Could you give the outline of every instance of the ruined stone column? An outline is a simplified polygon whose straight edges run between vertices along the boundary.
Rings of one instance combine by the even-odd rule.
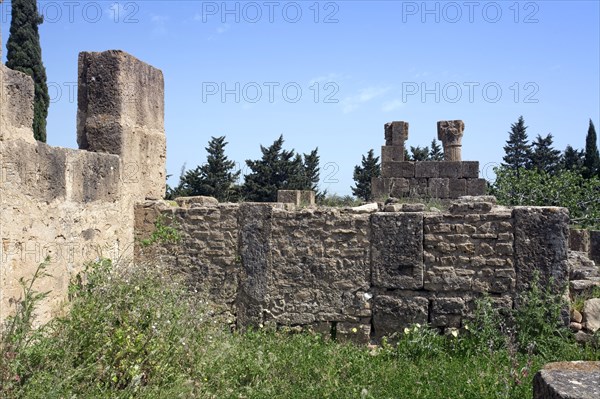
[[[102,152],[119,155],[121,159],[121,178],[124,190],[123,194],[130,196],[134,201],[163,198],[165,192],[166,176],[166,142],[164,130],[164,84],[163,75],[161,71],[120,50],[111,50],[103,52],[81,52],[79,57],[78,101],[77,124],[77,140],[80,149],[96,152]]]
[[[404,144],[408,137],[408,130],[409,126],[408,122],[400,121],[395,121],[384,124],[385,140],[385,146],[382,146],[382,154],[381,161],[382,163],[393,162],[399,162],[404,161]]]
[[[438,139],[443,143],[444,155],[444,161],[462,161],[461,149],[462,145],[462,140],[464,129],[464,122],[461,120],[451,120],[447,121],[437,121]]]

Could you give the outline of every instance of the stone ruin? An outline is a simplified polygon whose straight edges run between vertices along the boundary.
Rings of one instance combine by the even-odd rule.
[[[473,311],[474,299],[486,292],[498,306],[513,307],[518,294],[526,290],[535,270],[546,284],[553,278],[557,292],[564,292],[570,282],[571,292],[600,284],[598,268],[588,256],[600,264],[600,232],[569,231],[567,210],[553,207],[496,207],[493,197],[463,197],[453,203],[447,212],[426,212],[422,204],[394,204],[381,213],[377,207],[344,208],[315,208],[314,193],[281,193],[280,204],[221,204],[210,198],[181,198],[174,204],[162,200],[165,190],[164,87],[162,72],[121,51],[80,54],[77,123],[78,150],[53,147],[33,140],[33,80],[0,64],[0,322],[7,317],[22,294],[19,279],[30,279],[39,263],[49,256],[48,277],[38,282],[37,291],[51,291],[37,314],[41,323],[58,314],[66,300],[69,281],[86,262],[103,255],[127,264],[130,260],[160,262],[191,277],[189,282],[216,307],[231,314],[237,327],[271,325],[314,330],[340,339],[366,343],[399,331],[413,323],[429,324],[442,329],[460,327]],[[461,161],[462,120],[438,122],[438,137],[444,145],[444,162],[404,162],[404,142],[408,137],[407,122],[386,123],[386,144],[382,149],[383,177],[373,180],[374,197],[417,195],[445,199],[484,194],[485,181],[478,179],[478,163]],[[589,398],[598,396],[599,362],[549,364],[534,378],[534,398]],[[134,239],[148,237],[161,214],[182,232],[182,245],[165,244],[143,250]]]
[[[14,310],[14,303],[23,293],[18,279],[30,279],[41,262],[49,255],[50,261],[46,271],[52,276],[39,281],[38,290],[51,292],[39,310],[38,321],[43,322],[54,316],[65,300],[70,279],[89,261],[101,256],[127,261],[133,258],[134,224],[134,204],[143,200],[164,198],[166,175],[165,167],[166,145],[164,130],[164,85],[162,72],[122,51],[108,51],[100,53],[80,53],[79,58],[77,132],[78,150],[55,147],[34,140],[32,129],[34,84],[29,76],[0,65],[0,206],[0,321]]]
[[[161,263],[174,272],[185,272],[191,285],[217,309],[230,315],[237,328],[268,325],[310,330],[359,343],[376,342],[414,323],[428,324],[441,329],[460,328],[472,314],[476,298],[488,293],[498,307],[514,307],[519,294],[527,290],[534,272],[539,272],[545,285],[554,279],[556,292],[564,292],[569,284],[572,292],[600,284],[598,269],[587,255],[597,259],[600,234],[568,229],[569,215],[563,207],[498,207],[493,197],[462,197],[452,203],[447,211],[426,212],[422,204],[391,204],[382,209],[377,206],[335,209],[314,207],[314,193],[292,191],[279,193],[279,203],[222,204],[211,198],[179,198],[175,204],[161,200],[165,187],[165,154],[163,82],[162,72],[119,50],[79,54],[77,133],[78,150],[57,148],[32,140],[33,82],[27,76],[0,65],[0,157],[1,173],[0,264],[0,321],[9,315],[21,294],[19,278],[29,279],[45,256],[50,256],[49,279],[42,279],[36,289],[51,292],[37,314],[41,323],[57,314],[66,300],[69,281],[86,262],[100,256],[111,257],[126,265],[128,261]],[[408,136],[408,123],[396,121],[386,125],[386,145],[382,149],[384,176],[374,182],[380,195],[417,194],[447,199],[467,193],[482,194],[484,185],[477,176],[478,163],[460,161],[460,139],[464,126],[459,120],[437,124],[447,160],[443,162],[404,162],[402,145]],[[595,392],[594,384],[584,384],[598,375],[598,365],[550,365],[535,376],[534,397],[567,398],[573,392]],[[159,216],[178,229],[184,241],[179,245],[165,243],[144,249],[136,239],[149,237]],[[597,321],[577,319],[580,326]]]
[[[412,324],[425,322],[441,329],[460,328],[472,314],[475,299],[488,293],[498,306],[514,307],[517,296],[527,289],[533,273],[538,270],[543,282],[556,281],[555,289],[562,293],[569,285],[569,219],[566,209],[551,207],[498,207],[493,197],[469,196],[456,199],[446,211],[427,212],[422,204],[393,204],[387,207],[331,208],[313,206],[314,196],[307,193],[280,193],[282,203],[221,203],[209,198],[181,198],[175,203],[161,200],[165,191],[164,86],[162,72],[121,51],[80,54],[77,123],[78,150],[54,147],[32,140],[33,81],[25,75],[0,66],[0,160],[2,167],[0,238],[0,320],[5,318],[20,295],[19,278],[30,279],[39,263],[49,254],[49,275],[36,289],[52,292],[40,310],[40,322],[53,317],[66,300],[69,281],[86,262],[103,255],[126,262],[158,262],[189,277],[189,283],[214,306],[229,314],[237,327],[270,325],[312,330],[357,342],[375,342]],[[379,181],[392,196],[402,187],[417,187],[417,193],[437,193],[448,199],[469,192],[469,187],[482,187],[477,175],[478,163],[460,161],[460,135],[463,124],[455,121],[439,123],[448,162],[406,162],[401,159],[409,125],[402,121],[386,125],[386,145],[382,151],[385,173]],[[151,235],[159,216],[180,231],[183,242],[178,245],[165,243],[142,249],[138,241]]]
[[[396,121],[384,124],[385,144],[381,149],[381,177],[372,178],[372,197],[380,200],[388,197],[397,197],[435,198],[443,200],[456,199],[462,196],[477,196],[484,195],[486,190],[486,180],[479,178],[479,161],[462,161],[461,150],[461,142],[464,130],[464,123],[460,119],[451,121],[439,121],[437,125],[438,133],[438,139],[442,142],[444,151],[444,161],[424,161],[414,162],[405,160],[405,143],[408,138],[409,123],[402,121]]]

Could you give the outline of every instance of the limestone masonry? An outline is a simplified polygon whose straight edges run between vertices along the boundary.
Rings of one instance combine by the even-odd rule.
[[[164,87],[162,72],[121,51],[107,51],[102,53],[81,53],[79,57],[77,136],[80,150],[53,147],[34,140],[32,130],[34,85],[30,77],[0,65],[0,154],[1,176],[0,199],[1,206],[0,229],[0,321],[15,309],[11,303],[22,295],[19,278],[30,279],[39,263],[50,255],[50,262],[47,271],[51,276],[40,281],[39,290],[50,291],[50,296],[40,309],[39,321],[43,322],[53,316],[65,299],[70,278],[81,269],[84,263],[100,256],[126,261],[132,258],[134,233],[134,202],[162,198],[165,190],[165,142],[163,116]]]
[[[461,327],[472,312],[475,298],[488,293],[500,307],[518,306],[518,294],[526,290],[536,270],[547,287],[552,280],[557,292],[600,284],[597,267],[586,256],[598,257],[598,233],[575,232],[570,244],[582,252],[569,252],[569,219],[566,209],[551,207],[501,207],[484,194],[485,181],[478,178],[478,163],[461,161],[460,141],[464,127],[462,121],[439,121],[438,136],[443,142],[446,162],[404,162],[404,143],[408,136],[408,122],[393,122],[385,125],[386,145],[382,148],[383,176],[373,181],[374,193],[381,197],[421,196],[448,199],[448,211],[426,212],[424,204],[375,203],[353,208],[314,207],[314,192],[280,191],[278,203],[218,203],[214,198],[194,197],[177,199],[177,203],[162,201],[165,190],[164,84],[162,72],[121,51],[107,51],[99,53],[80,53],[78,77],[77,150],[54,147],[32,140],[33,82],[29,77],[0,65],[0,206],[0,321],[14,310],[14,303],[22,296],[19,279],[31,279],[37,266],[49,255],[48,278],[41,279],[36,289],[51,293],[40,309],[40,323],[58,313],[66,300],[69,281],[86,262],[102,256],[117,259],[125,268],[130,261],[160,263],[174,273],[184,273],[190,285],[241,327],[269,325],[311,329],[358,342],[376,341],[413,323],[428,323],[441,329]],[[160,222],[178,229],[183,241],[142,247],[139,240],[150,236]],[[573,318],[582,329],[599,324],[583,314]],[[570,280],[569,269],[577,263],[581,266]]]
[[[454,203],[447,212],[425,212],[422,204],[389,205],[386,212],[360,210],[356,208],[297,208],[292,204],[272,204],[258,203],[224,204],[198,197],[177,200],[177,205],[162,201],[147,201],[135,206],[136,234],[145,239],[154,231],[156,219],[180,229],[182,242],[175,244],[164,244],[150,249],[137,246],[136,253],[140,261],[158,260],[189,276],[190,284],[214,304],[235,317],[239,327],[264,325],[295,326],[314,330],[359,342],[368,342],[399,331],[413,323],[429,323],[438,328],[460,327],[473,311],[474,299],[485,293],[489,294],[499,306],[512,307],[517,295],[527,289],[535,269],[540,272],[543,283],[548,287],[551,279],[559,283],[553,289],[564,292],[568,279],[568,214],[564,208],[543,207],[524,207],[508,208],[494,205],[494,197],[466,197]]]
[[[381,177],[372,178],[372,194],[374,199],[383,199],[387,197],[405,197],[451,199],[456,199],[462,196],[475,196],[484,195],[486,190],[486,180],[479,178],[479,163],[475,161],[462,161],[461,154],[461,141],[464,129],[464,121],[438,121],[438,139],[442,141],[444,152],[444,161],[427,161],[413,162],[404,160],[405,142],[408,138],[409,123],[402,121],[397,121],[384,124],[385,144],[381,151]]]

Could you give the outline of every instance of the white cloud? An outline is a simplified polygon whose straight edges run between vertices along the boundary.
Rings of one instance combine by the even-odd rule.
[[[226,32],[230,29],[230,25],[226,23],[218,27],[216,31],[218,35],[219,34],[222,34]]]
[[[169,17],[168,16],[160,15],[154,15],[151,17],[151,21],[153,25],[153,33],[157,35],[163,35],[167,33],[167,31],[166,24],[169,19]]]
[[[389,101],[383,104],[382,109],[383,112],[389,112],[401,108],[405,105],[401,100],[397,99],[391,101]]]
[[[338,82],[341,80],[345,79],[346,77],[340,74],[336,73],[329,73],[329,74],[321,76],[314,78],[309,81],[309,85],[313,85],[315,83],[321,83]]]
[[[362,89],[355,95],[347,97],[341,100],[342,109],[343,113],[348,113],[352,112],[358,108],[362,105],[369,102],[387,92],[392,88],[388,87],[383,88],[379,87],[367,87],[369,88]]]

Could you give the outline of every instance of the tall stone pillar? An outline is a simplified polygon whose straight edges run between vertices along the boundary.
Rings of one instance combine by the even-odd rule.
[[[382,146],[382,152],[381,161],[382,163],[393,162],[399,162],[404,161],[404,144],[408,137],[408,130],[409,126],[408,122],[400,121],[395,121],[384,124],[385,140],[385,146]]]
[[[96,152],[102,152],[119,155],[121,159],[121,178],[125,192],[133,201],[164,198],[166,179],[166,142],[164,128],[164,84],[163,75],[160,70],[149,65],[122,51],[111,50],[103,52],[81,52],[79,57],[77,132],[77,141],[80,149]]]
[[[461,120],[449,120],[447,121],[438,121],[437,125],[438,135],[438,139],[443,143],[444,155],[444,161],[462,161],[462,156],[461,152],[462,144],[462,140],[464,129],[464,122]]]

